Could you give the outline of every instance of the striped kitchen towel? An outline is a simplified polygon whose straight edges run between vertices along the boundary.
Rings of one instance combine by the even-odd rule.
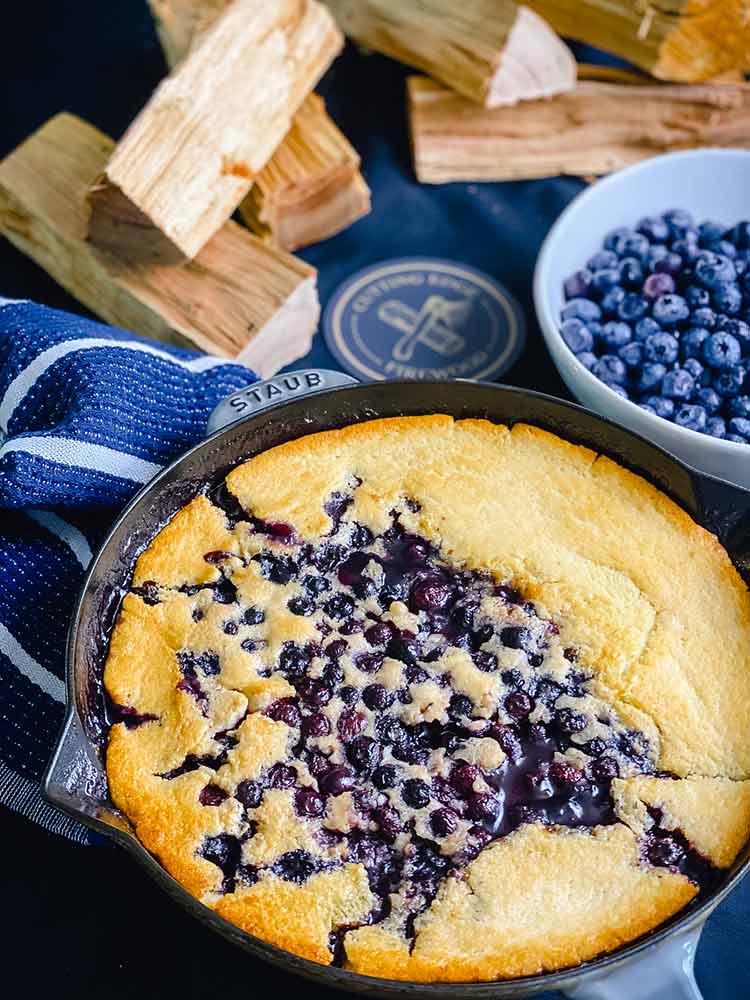
[[[146,341],[125,331],[25,301],[0,299],[0,803],[19,811],[49,829],[83,843],[91,837],[84,828],[43,802],[38,787],[62,721],[64,702],[64,649],[67,626],[85,569],[118,509],[165,464],[202,437],[211,411],[223,397],[257,378],[247,368],[221,359]]]

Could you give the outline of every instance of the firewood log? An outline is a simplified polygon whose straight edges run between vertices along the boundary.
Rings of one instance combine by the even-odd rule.
[[[327,113],[324,102],[316,95],[310,95],[294,117],[291,128],[267,164],[258,174],[249,194],[240,205],[240,215],[254,232],[278,246],[291,250],[323,240],[347,227],[370,210],[370,192],[360,172],[360,157]],[[167,62],[171,67],[184,57],[202,31],[206,31],[232,0],[149,0]]]
[[[426,77],[411,77],[408,82],[409,106],[415,170],[419,180],[430,184],[461,180],[490,181],[539,178],[561,174],[599,175],[659,153],[702,146],[750,148],[750,84],[724,85],[692,85],[580,82],[574,91],[545,101],[527,102],[512,109],[485,110]]]
[[[526,7],[508,0],[365,0],[326,0],[345,33],[366,47],[383,53],[422,70],[464,96],[486,107],[514,104],[522,100],[549,96],[571,89],[575,83],[575,64],[571,53],[545,22]]]
[[[262,375],[267,376],[308,352],[319,314],[314,269],[290,255],[262,242],[230,220],[204,247],[194,261],[175,266],[131,261],[97,248],[86,239],[89,209],[86,196],[93,179],[101,172],[115,144],[84,120],[62,113],[46,123],[0,163],[0,233],[39,264],[69,292],[106,321],[159,341],[195,347],[247,363]]]
[[[287,132],[298,109],[340,49],[343,40],[327,9],[315,0],[234,0],[197,40],[186,57],[160,85],[119,142],[101,178],[92,188],[90,238],[99,246],[127,253],[130,259],[173,261],[193,257],[225,223],[245,196]],[[151,239],[143,239],[146,228]]]
[[[750,72],[750,5],[747,0],[527,0],[528,4],[562,35],[602,48],[623,58],[663,80],[687,83],[707,81],[730,73],[738,80],[743,72]]]

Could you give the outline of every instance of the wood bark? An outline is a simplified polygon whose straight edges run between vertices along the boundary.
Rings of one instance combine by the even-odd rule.
[[[314,269],[292,256],[260,241],[237,223],[228,222],[203,248],[195,260],[180,265],[134,262],[93,246],[86,238],[89,209],[86,195],[93,179],[101,172],[113,148],[113,141],[82,120],[66,113],[51,119],[0,163],[0,231],[87,307],[108,322],[160,341],[185,345],[240,360],[266,376],[308,352],[319,314]]]
[[[413,77],[408,80],[409,107],[415,170],[419,180],[428,183],[529,179],[565,174],[585,176],[603,174],[659,153],[703,146],[750,148],[750,85],[689,85],[581,82],[574,91],[546,101],[528,102],[513,109],[485,110],[426,77]]]
[[[750,5],[747,0],[527,0],[529,6],[547,20],[554,29],[564,36],[582,41],[622,57],[660,79],[685,83],[702,82],[729,75],[739,80],[744,72],[750,72]]]
[[[132,259],[174,261],[180,257],[193,258],[237,208],[291,126],[293,116],[340,49],[343,40],[327,9],[315,0],[234,0],[197,40],[186,57],[160,85],[119,142],[99,182],[92,187],[90,237],[98,246],[124,249]],[[153,239],[145,242],[142,231],[150,226]],[[164,233],[164,243],[158,244],[158,232]]]
[[[370,211],[370,192],[360,172],[360,160],[357,153],[327,113],[321,98],[311,93],[295,115],[290,129],[265,167],[259,172],[249,193],[240,206],[240,215],[254,232],[278,246],[291,250],[324,240],[345,228]],[[167,61],[171,67],[185,56],[195,41],[227,7],[231,0],[148,0]]]
[[[545,22],[526,7],[509,0],[418,0],[326,0],[345,33],[363,45],[418,68],[468,98],[486,107],[514,104],[521,100],[550,96],[572,88],[575,83],[575,64],[571,53]]]

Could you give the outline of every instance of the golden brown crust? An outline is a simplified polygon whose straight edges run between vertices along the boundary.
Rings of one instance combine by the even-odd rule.
[[[661,812],[659,826],[667,830],[679,830],[699,853],[721,869],[730,866],[747,840],[750,823],[750,781],[736,782],[726,778],[696,777],[676,779],[639,776],[613,781],[613,794],[618,815],[636,834],[641,835],[653,826],[653,818],[649,815],[648,806]]]
[[[311,545],[325,544],[337,521],[325,507],[332,494],[352,495],[346,517],[378,534],[387,531],[397,507],[401,525],[434,543],[447,561],[511,583],[560,629],[551,668],[561,683],[572,668],[561,652],[570,646],[593,677],[585,696],[559,697],[557,707],[581,709],[641,734],[641,767],[669,771],[686,781],[631,777],[615,785],[621,822],[590,834],[527,825],[483,850],[458,879],[449,877],[415,923],[416,941],[404,938],[402,898],[393,897],[393,918],[344,934],[349,967],[368,974],[424,981],[505,977],[573,965],[643,934],[689,902],[696,888],[683,877],[639,862],[635,835],[643,835],[645,805],[659,805],[671,824],[720,867],[731,863],[750,828],[750,597],[722,546],[661,492],[609,460],[530,425],[504,426],[434,415],[378,420],[304,438],[263,453],[228,474],[227,486],[258,524],[284,521]],[[198,497],[174,517],[142,554],[112,637],[104,678],[108,693],[127,715],[111,728],[107,766],[113,800],[133,821],[139,838],[193,894],[248,931],[318,962],[330,962],[329,933],[364,920],[373,903],[362,864],[347,864],[345,841],[321,841],[295,809],[292,788],[268,784],[269,769],[288,760],[299,730],[262,714],[270,704],[297,694],[290,677],[277,669],[286,643],[301,647],[319,640],[315,618],[291,612],[289,602],[305,595],[296,577],[281,584],[266,578],[257,559],[286,557],[288,546],[245,522],[233,526],[207,497]],[[399,709],[405,724],[445,719],[452,691],[470,697],[479,719],[491,719],[505,696],[498,672],[481,671],[468,651],[453,647],[432,662],[433,679],[410,684],[410,702]],[[236,843],[241,867],[260,873],[227,893],[220,865],[205,858],[207,844],[220,851],[227,835]],[[346,832],[362,822],[349,795],[329,798],[322,822],[328,831]],[[299,886],[275,873],[278,860],[299,851],[319,866]],[[495,742],[469,739],[462,757],[497,769],[506,757]],[[361,634],[351,634],[344,660],[348,683],[369,684],[355,658],[371,648]],[[266,782],[262,804],[244,811],[237,798],[242,781]],[[587,741],[600,733],[589,725],[566,756],[575,767],[590,767]],[[387,657],[375,679],[394,692],[403,684],[401,664]],[[383,617],[402,629],[417,628],[414,612],[396,600]],[[296,788],[317,788],[315,776],[296,760]],[[334,731],[343,703],[335,699],[321,710]],[[430,835],[425,809],[415,817],[420,838]],[[237,602],[210,589],[230,580]],[[248,607],[259,612],[258,624],[239,615]],[[317,749],[338,752],[324,736]],[[409,776],[432,778],[413,764]],[[368,727],[375,716],[362,709]]]
[[[280,947],[322,964],[330,964],[329,935],[340,927],[363,922],[374,903],[362,865],[348,865],[333,872],[325,872],[312,876],[304,886],[298,886],[271,875],[247,889],[221,899],[215,907],[218,913],[248,932]]]
[[[414,946],[389,934],[386,925],[362,928],[345,936],[347,967],[364,974],[416,981],[467,981],[517,977],[576,964],[613,949],[658,925],[692,899],[698,890],[682,876],[640,866],[634,835],[623,826],[599,827],[592,833],[526,826],[485,849],[460,880],[448,879],[428,912],[418,919]]]

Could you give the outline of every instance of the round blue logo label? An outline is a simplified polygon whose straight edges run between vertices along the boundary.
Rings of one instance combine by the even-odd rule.
[[[337,289],[326,309],[323,321],[326,343],[342,367],[356,376],[372,379],[400,378],[419,379],[465,378],[493,380],[513,364],[521,352],[525,334],[524,318],[518,303],[494,278],[468,266],[440,258],[400,258],[365,268],[352,276]]]

